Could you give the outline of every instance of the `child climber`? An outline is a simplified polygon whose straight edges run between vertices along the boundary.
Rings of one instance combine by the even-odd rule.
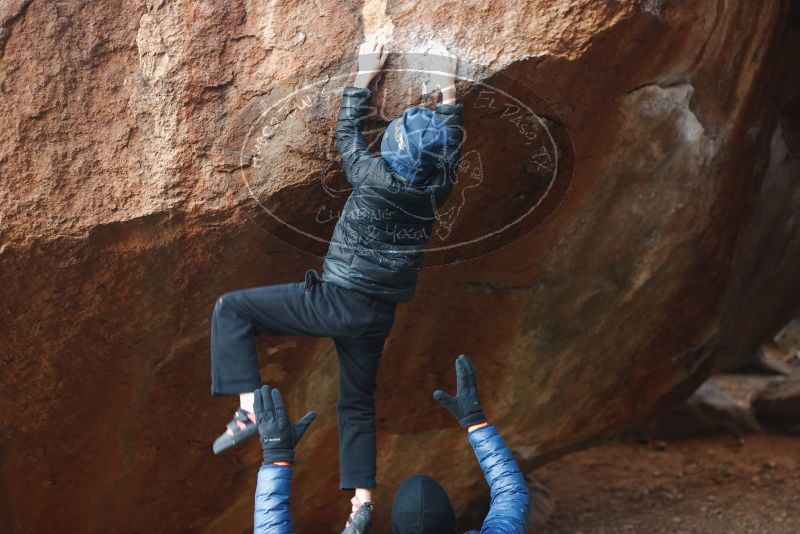
[[[375,390],[380,357],[395,316],[396,304],[411,300],[436,212],[450,194],[463,140],[462,117],[463,104],[455,104],[456,57],[448,55],[442,58],[442,103],[437,103],[434,110],[414,106],[389,123],[383,136],[380,156],[372,155],[360,131],[362,121],[371,113],[369,83],[381,70],[388,54],[381,43],[365,42],[359,48],[358,71],[352,86],[345,87],[336,125],[336,144],[352,191],[337,222],[320,275],[312,269],[307,271],[303,282],[266,286],[226,293],[219,298],[213,311],[211,333],[212,395],[238,395],[241,402],[225,432],[216,439],[212,448],[217,454],[258,433],[254,412],[254,393],[261,385],[254,335],[332,337],[339,359],[339,399],[337,406],[339,433],[340,488],[355,491],[354,503],[372,503],[371,491],[376,485]]]

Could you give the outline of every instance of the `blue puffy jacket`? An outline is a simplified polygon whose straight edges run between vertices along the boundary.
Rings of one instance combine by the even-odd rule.
[[[290,500],[292,468],[288,466],[270,465],[261,465],[258,475],[255,499],[254,533],[261,534],[276,534],[293,533],[290,509]]]
[[[523,475],[501,436],[493,426],[489,425],[469,433],[469,440],[474,450],[490,488],[491,498],[490,510],[484,521],[480,532],[487,534],[520,534],[526,531],[529,514],[530,499],[529,490]]]
[[[491,490],[491,507],[484,521],[480,532],[484,534],[520,534],[525,532],[529,513],[529,491],[522,474],[510,451],[495,428],[490,425],[469,433],[469,440],[474,450]],[[258,534],[284,534],[293,533],[290,511],[289,498],[291,487],[291,467],[267,465],[260,468],[256,490],[254,532]]]

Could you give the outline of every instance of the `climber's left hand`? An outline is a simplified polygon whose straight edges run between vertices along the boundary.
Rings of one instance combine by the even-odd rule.
[[[381,70],[388,56],[388,52],[383,43],[376,41],[366,41],[359,46],[358,67],[358,73],[354,85],[357,87],[366,87]]]

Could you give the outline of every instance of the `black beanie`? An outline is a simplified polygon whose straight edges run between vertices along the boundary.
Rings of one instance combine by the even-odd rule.
[[[455,519],[454,512],[447,493],[437,481],[427,475],[416,475],[406,480],[397,491],[392,508],[392,525],[394,534],[453,534],[455,530]]]

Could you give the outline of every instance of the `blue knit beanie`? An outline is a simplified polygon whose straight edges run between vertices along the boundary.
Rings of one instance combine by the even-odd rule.
[[[391,121],[384,132],[381,144],[381,155],[391,168],[402,177],[413,182],[422,180],[429,175],[438,163],[447,140],[447,130],[445,124],[430,109],[422,107],[413,107],[406,110],[402,116]]]

